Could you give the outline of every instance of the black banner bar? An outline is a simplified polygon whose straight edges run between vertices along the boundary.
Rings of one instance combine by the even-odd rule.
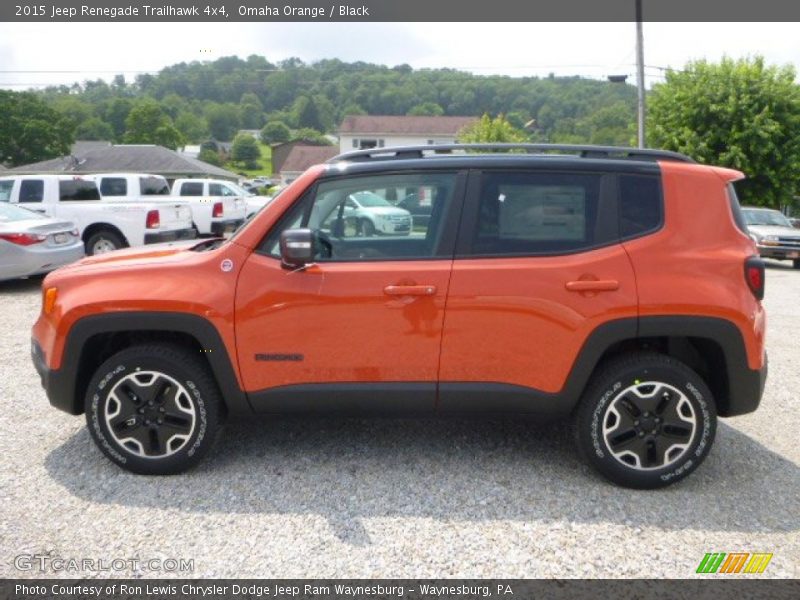
[[[299,21],[324,22],[550,22],[562,21],[587,22],[618,22],[635,20],[635,0],[357,0],[343,2],[339,0],[154,0],[70,0],[41,1],[3,0],[0,4],[0,21],[35,22],[227,22],[276,22]],[[643,20],[655,22],[741,22],[800,21],[800,2],[794,0],[643,0]]]
[[[717,600],[721,598],[786,600],[800,598],[800,583],[796,580],[770,580],[748,579],[745,574],[727,577],[710,576],[706,579],[680,580],[377,580],[231,580],[170,579],[152,580],[133,579],[77,580],[0,580],[0,598],[11,600],[182,600],[187,599],[218,600],[251,600],[260,599],[283,600],[388,600],[394,598],[408,600],[436,600],[440,599],[481,600],[485,598],[496,600],[570,600],[584,598],[614,598],[620,600],[707,600]]]

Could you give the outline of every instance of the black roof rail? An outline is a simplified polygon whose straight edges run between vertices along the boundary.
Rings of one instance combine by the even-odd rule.
[[[442,144],[390,147],[385,147],[351,151],[340,154],[328,160],[328,164],[345,161],[358,162],[377,160],[419,159],[432,155],[453,155],[455,151],[465,151],[469,150],[493,152],[515,150],[527,153],[545,154],[556,152],[563,154],[571,154],[586,158],[591,158],[652,161],[657,159],[689,163],[696,163],[692,158],[680,153],[664,150],[609,146],[562,144],[526,143],[467,143],[463,144]]]

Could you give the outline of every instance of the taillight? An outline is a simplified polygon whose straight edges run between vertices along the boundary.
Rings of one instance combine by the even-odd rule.
[[[9,233],[7,234],[0,234],[0,239],[2,239],[17,245],[28,246],[38,244],[43,242],[47,239],[47,235],[22,233]]]
[[[753,295],[759,300],[764,299],[765,287],[765,264],[758,256],[752,256],[745,260],[745,279]]]
[[[152,210],[148,211],[146,221],[146,227],[149,229],[156,229],[160,227],[160,216],[158,210]]]
[[[219,218],[223,217],[224,211],[222,202],[216,202],[213,206],[212,218]]]

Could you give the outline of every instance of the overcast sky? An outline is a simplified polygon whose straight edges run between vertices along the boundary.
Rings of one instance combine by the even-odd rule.
[[[125,73],[130,81],[138,72],[156,72],[162,67],[183,61],[212,60],[222,56],[259,54],[273,62],[294,56],[308,62],[326,58],[377,63],[391,66],[405,63],[417,68],[456,68],[480,74],[500,73],[516,76],[558,74],[603,78],[611,74],[630,74],[635,82],[635,23],[267,23],[259,24],[227,23],[188,24],[166,23],[69,23],[15,24],[1,23],[0,34],[0,87],[19,90],[24,88],[101,78],[109,80],[117,73]],[[771,63],[800,65],[800,39],[798,23],[644,23],[645,59],[648,85],[663,79],[662,71],[654,67],[681,68],[688,60],[702,58],[715,61],[725,55],[736,58],[760,53]]]

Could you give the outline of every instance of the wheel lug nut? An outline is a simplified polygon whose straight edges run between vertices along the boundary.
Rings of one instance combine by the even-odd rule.
[[[165,412],[165,408],[161,407],[159,408],[159,412],[163,413]]]
[[[640,436],[638,437],[644,437],[644,435],[645,435],[643,431],[640,431],[638,435]]]
[[[138,412],[141,414],[144,414],[145,410],[142,408],[141,410],[140,408]]]
[[[150,423],[151,423],[149,419],[145,419],[144,424],[146,425],[150,425]]]
[[[637,419],[635,422],[634,420],[634,425],[637,426],[639,426],[640,423]]]
[[[151,399],[149,402],[148,400],[148,405],[150,406],[154,406],[154,403]]]
[[[163,419],[159,418],[157,421],[157,422],[159,425],[163,424]]]

